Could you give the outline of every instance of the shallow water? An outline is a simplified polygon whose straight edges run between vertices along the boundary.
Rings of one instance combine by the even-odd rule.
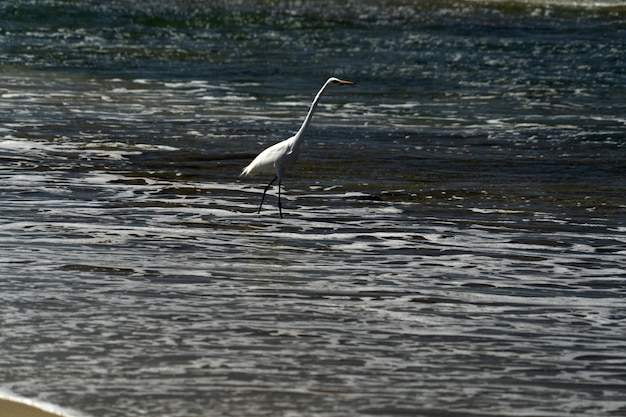
[[[4,389],[99,416],[234,416],[457,415],[608,416],[626,413],[623,339],[626,256],[626,154],[624,81],[625,9],[611,4],[476,2],[360,2],[350,6],[293,4],[287,9],[244,2],[212,6],[179,1],[167,5],[48,1],[1,5],[0,164],[2,215],[0,225],[0,380]],[[299,125],[317,89],[330,74],[356,81],[358,86],[332,89],[322,99],[298,163],[283,183],[284,220],[278,219],[275,187],[258,216],[256,212],[267,177],[239,178],[240,170],[263,148],[290,135]]]

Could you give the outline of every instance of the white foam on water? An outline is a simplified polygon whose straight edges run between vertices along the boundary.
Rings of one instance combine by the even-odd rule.
[[[309,358],[319,364],[360,360],[362,369],[377,370],[378,377],[391,384],[410,363],[406,358],[435,363],[426,383],[448,396],[454,395],[437,384],[437,360],[475,360],[476,349],[494,353],[491,361],[505,360],[512,372],[544,366],[534,356],[549,358],[554,348],[568,352],[572,323],[583,323],[592,330],[589,336],[577,335],[578,343],[594,349],[602,339],[602,349],[614,350],[615,346],[601,330],[612,325],[623,301],[610,287],[619,285],[625,262],[609,250],[623,243],[623,230],[581,222],[570,230],[561,218],[543,213],[539,222],[555,229],[548,235],[538,226],[516,226],[506,218],[519,215],[518,210],[467,207],[467,212],[491,220],[490,225],[468,225],[446,215],[421,217],[419,204],[363,200],[370,194],[334,189],[301,195],[296,191],[284,201],[284,219],[279,219],[273,195],[259,216],[256,212],[260,189],[237,181],[201,181],[179,177],[129,177],[119,168],[114,172],[83,170],[73,175],[25,170],[6,178],[10,194],[26,184],[51,194],[50,185],[61,180],[64,193],[9,199],[4,212],[11,220],[0,224],[0,241],[15,250],[1,264],[5,274],[13,277],[13,288],[29,301],[32,291],[20,277],[27,271],[47,307],[72,299],[61,329],[48,324],[48,335],[72,341],[63,348],[74,353],[83,383],[67,383],[68,391],[77,393],[87,383],[92,391],[111,391],[111,384],[140,396],[150,391],[156,396],[180,395],[190,389],[179,376],[197,378],[207,390],[218,381],[233,390],[245,390],[245,385],[223,375],[248,375],[255,369],[280,390],[288,390],[290,381],[272,379],[284,371],[259,372],[257,358],[275,361],[278,369],[296,369]],[[607,383],[601,376],[576,372],[548,380],[573,385],[579,380]],[[348,367],[346,380],[331,386],[336,388],[363,387],[363,376]],[[499,384],[497,370],[470,373],[486,387]],[[95,198],[75,199],[74,191],[86,186],[98,191]],[[320,389],[314,377],[308,389],[298,384],[305,394]],[[306,365],[311,373],[329,371],[321,365]],[[573,396],[552,388],[551,394],[564,394],[563,404]],[[201,190],[191,194],[177,193],[177,189]],[[145,386],[128,385],[139,377]],[[101,377],[109,372],[120,373],[115,378]],[[519,346],[515,357],[508,346]],[[101,347],[86,341],[96,337]],[[415,391],[415,379],[406,389]],[[570,368],[580,369],[572,358]],[[309,355],[296,354],[302,347]]]

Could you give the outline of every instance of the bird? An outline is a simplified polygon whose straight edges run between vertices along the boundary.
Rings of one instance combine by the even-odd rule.
[[[283,219],[281,201],[281,189],[282,181],[285,171],[294,165],[298,157],[301,143],[308,128],[321,96],[328,87],[332,85],[356,85],[355,82],[344,80],[334,77],[330,77],[323,85],[316,95],[311,105],[307,115],[298,131],[291,137],[268,147],[256,156],[251,163],[244,168],[240,176],[244,176],[253,175],[259,173],[275,173],[274,177],[265,187],[257,213],[260,214],[267,191],[278,178],[278,199],[279,217]]]

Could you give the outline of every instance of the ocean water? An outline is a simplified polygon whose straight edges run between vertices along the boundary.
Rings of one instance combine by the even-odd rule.
[[[621,1],[380,1],[314,2],[88,1],[0,1],[0,387],[19,396],[50,403],[94,417],[159,416],[626,416],[626,89],[626,9]],[[257,215],[261,194],[270,177],[239,177],[241,170],[264,148],[295,133],[320,85],[331,75],[358,82],[355,87],[330,88],[322,98],[296,166],[286,174],[282,196],[284,218],[279,220],[275,186]]]

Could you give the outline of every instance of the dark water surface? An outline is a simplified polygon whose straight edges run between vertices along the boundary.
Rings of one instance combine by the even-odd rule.
[[[626,416],[626,132],[626,8],[619,2],[412,2],[406,1],[308,2],[83,2],[53,0],[0,2],[0,388],[100,417],[151,416]],[[239,178],[240,171],[261,149],[292,134],[299,126],[317,89],[331,74],[357,82],[358,86],[329,89],[319,106],[298,163],[284,181],[284,219],[278,220],[275,188],[259,216],[255,212],[268,177]]]

